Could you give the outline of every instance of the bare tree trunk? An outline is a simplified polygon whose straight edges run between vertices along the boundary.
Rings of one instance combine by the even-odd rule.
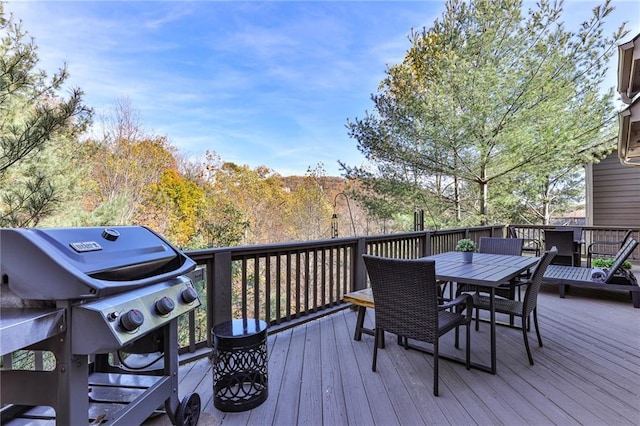
[[[488,205],[488,183],[483,180],[480,184],[480,202],[481,206],[480,213],[482,218],[480,223],[485,226],[487,221]]]
[[[543,212],[543,224],[547,225],[550,224],[550,195],[549,193],[550,189],[550,185],[548,177],[544,184],[543,191],[544,189],[542,202]]]

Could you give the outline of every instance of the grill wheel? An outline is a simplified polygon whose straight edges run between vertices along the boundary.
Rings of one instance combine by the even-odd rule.
[[[179,405],[176,414],[176,426],[196,426],[198,422],[201,409],[201,401],[198,393],[191,393],[184,398]]]

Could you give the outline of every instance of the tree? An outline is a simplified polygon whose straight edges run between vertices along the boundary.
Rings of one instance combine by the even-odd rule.
[[[202,210],[204,203],[204,189],[195,182],[180,174],[177,169],[165,169],[158,182],[151,185],[148,199],[143,205],[138,216],[142,223],[154,229],[178,246],[184,248],[194,244],[194,238],[198,233],[199,220],[202,215]]]
[[[524,193],[531,201],[538,190],[537,204],[547,222],[551,197],[539,189],[556,185],[561,194],[574,183],[563,179],[572,175],[586,162],[603,157],[613,149],[614,131],[611,125],[615,113],[611,104],[612,90],[601,92],[608,60],[615,51],[616,44],[625,34],[624,25],[610,37],[603,36],[604,20],[612,10],[609,0],[594,9],[592,17],[575,31],[568,31],[561,19],[563,2],[541,1],[523,17],[522,2],[518,0],[478,0],[472,1],[448,0],[443,17],[430,28],[410,32],[411,45],[402,63],[390,67],[377,95],[372,96],[376,113],[347,122],[349,135],[357,140],[359,149],[377,168],[377,172],[342,165],[347,175],[369,181],[365,186],[374,187],[373,181],[386,181],[387,190],[380,195],[426,200],[440,210],[439,220],[471,223],[504,220],[488,207],[497,200],[515,205],[519,201],[505,193],[490,193],[488,188],[509,190],[509,183],[527,177]]]
[[[228,205],[232,205],[234,210],[241,213],[242,217],[241,223],[246,224],[242,243],[247,244],[260,244],[274,241],[271,232],[282,226],[282,215],[285,198],[281,177],[265,166],[260,166],[252,169],[245,165],[241,166],[228,162],[222,162],[217,169],[214,185],[216,196],[228,201]]]
[[[0,226],[15,227],[34,226],[54,212],[57,206],[63,199],[64,186],[71,182],[59,180],[60,167],[40,167],[44,161],[51,166],[57,162],[51,156],[67,154],[57,149],[54,144],[74,142],[91,120],[91,110],[83,105],[81,90],[74,88],[66,99],[59,94],[68,76],[65,66],[50,78],[44,71],[37,69],[38,60],[37,49],[33,39],[28,39],[20,24],[4,16],[4,4],[0,4]]]
[[[137,215],[142,212],[144,204],[151,195],[150,191],[159,183],[164,173],[169,169],[178,169],[174,154],[176,150],[169,142],[166,137],[146,134],[138,116],[127,99],[118,99],[109,115],[102,117],[103,125],[103,134],[101,139],[84,142],[90,146],[92,170],[91,178],[86,181],[88,198],[87,202],[98,215],[93,218],[99,217],[108,222],[99,224],[124,225],[137,222]]]
[[[315,168],[308,168],[307,172],[301,184],[291,192],[286,212],[283,218],[290,227],[291,240],[300,240],[305,241],[321,239],[329,237],[329,231],[331,220],[331,206],[323,187],[319,180],[325,173],[322,165],[318,164]]]

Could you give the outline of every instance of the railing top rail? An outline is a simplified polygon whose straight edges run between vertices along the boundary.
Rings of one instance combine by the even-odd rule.
[[[582,225],[566,225],[568,227],[579,227],[585,230],[594,230],[617,231],[626,231],[630,229],[636,231],[640,231],[640,228],[620,226],[604,226]],[[540,229],[546,229],[560,227],[566,226],[564,225],[557,225],[549,224],[545,225],[535,224],[510,224],[509,227],[519,228]]]
[[[191,257],[195,259],[212,257],[215,253],[226,252],[231,252],[232,254],[240,252],[247,255],[255,254],[292,251],[306,250],[318,248],[343,247],[346,245],[355,245],[361,238],[368,242],[375,241],[383,241],[400,240],[410,238],[419,238],[428,234],[435,235],[451,234],[459,232],[464,232],[470,228],[451,228],[450,229],[417,231],[401,233],[372,235],[308,241],[289,242],[268,244],[249,245],[222,247],[192,250],[184,251]],[[481,226],[471,228],[475,231],[492,229],[499,225]]]
[[[318,240],[299,242],[293,242],[269,244],[235,246],[211,248],[185,251],[189,256],[195,258],[200,258],[211,257],[214,253],[226,252],[248,254],[256,254],[269,253],[288,252],[320,248],[341,247],[357,244],[358,238],[351,237],[349,238],[345,238]]]

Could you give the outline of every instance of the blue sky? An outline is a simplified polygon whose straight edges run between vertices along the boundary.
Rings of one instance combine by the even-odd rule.
[[[186,157],[200,159],[207,150],[217,152],[223,160],[256,167],[264,165],[283,175],[302,174],[321,162],[328,175],[339,176],[338,159],[352,166],[362,164],[363,158],[345,128],[346,120],[362,117],[372,109],[371,94],[376,92],[387,65],[401,62],[409,46],[407,36],[412,28],[430,27],[444,10],[444,1],[213,1],[62,1],[8,1],[4,9],[19,19],[39,47],[40,67],[51,74],[66,62],[70,73],[69,84],[85,90],[85,103],[103,115],[119,99],[127,99],[148,133],[167,137]],[[611,30],[625,20],[632,32],[625,40],[640,32],[640,3],[636,0],[614,0],[615,12],[607,21]],[[596,1],[568,0],[565,9],[565,19],[573,28],[589,17]],[[615,86],[616,55],[610,67],[610,86]]]

